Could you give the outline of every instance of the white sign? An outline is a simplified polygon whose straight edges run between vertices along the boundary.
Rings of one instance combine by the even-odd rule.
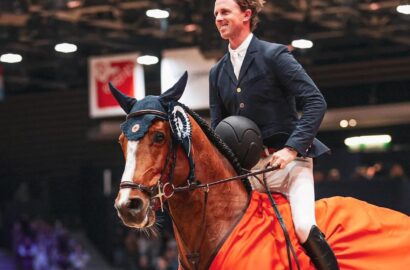
[[[162,55],[161,70],[161,90],[164,92],[174,85],[184,72],[188,70],[188,82],[185,90],[180,102],[186,105],[192,109],[209,109],[209,71],[216,62],[216,58],[211,60],[205,59],[198,48],[194,47],[195,48],[185,48],[181,49],[165,50]]]

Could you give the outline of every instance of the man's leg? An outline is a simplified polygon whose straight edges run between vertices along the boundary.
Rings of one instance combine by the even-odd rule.
[[[311,159],[299,159],[292,161],[297,163],[297,165],[293,167],[290,173],[290,178],[288,198],[290,203],[295,230],[300,242],[307,252],[316,268],[319,270],[335,270],[339,269],[335,255],[317,226],[316,227],[315,210],[314,179],[313,178],[313,164]]]

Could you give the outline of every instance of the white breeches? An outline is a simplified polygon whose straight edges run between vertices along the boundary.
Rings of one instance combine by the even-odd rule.
[[[315,197],[314,190],[313,167],[313,162],[311,158],[297,158],[291,162],[283,169],[270,172],[264,174],[270,191],[283,193],[287,198],[290,204],[294,226],[297,235],[300,242],[303,243],[307,240],[311,227],[316,224],[315,213]],[[251,177],[250,181],[253,189],[262,192],[266,192],[264,185],[260,183],[256,177]],[[251,170],[263,169],[273,156],[271,155],[265,158],[262,158],[256,166]],[[262,182],[263,177],[262,175],[257,175]]]

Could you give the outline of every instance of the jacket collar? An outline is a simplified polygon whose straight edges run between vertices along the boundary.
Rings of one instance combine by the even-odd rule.
[[[235,84],[236,85],[238,85],[241,81],[255,58],[255,54],[258,50],[257,42],[258,44],[259,39],[254,36],[256,35],[254,35],[251,41],[247,51],[240,71],[239,78],[237,79],[234,73],[233,67],[231,62],[230,60],[230,56],[229,52],[225,54],[224,59],[224,69]]]
[[[228,74],[230,78],[235,84],[236,86],[238,83],[238,81],[235,74],[234,73],[233,66],[230,60],[230,56],[229,52],[225,54],[223,62],[223,67],[224,71]]]

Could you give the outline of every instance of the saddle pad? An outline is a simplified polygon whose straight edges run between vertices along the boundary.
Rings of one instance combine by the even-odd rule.
[[[318,225],[325,234],[337,257],[341,270],[360,270],[409,269],[410,263],[410,217],[392,210],[375,206],[353,198],[333,197],[327,199],[323,199],[316,202],[316,216]],[[242,219],[229,236],[215,257],[209,269],[213,270],[228,269],[244,270],[249,269],[264,269],[285,270],[289,269],[284,235],[266,194],[253,192],[250,204]],[[309,258],[305,253],[296,236],[291,217],[290,207],[285,198],[279,195],[275,195],[275,200],[282,215],[298,258],[301,270],[315,269]],[[297,269],[293,260],[293,269]]]

